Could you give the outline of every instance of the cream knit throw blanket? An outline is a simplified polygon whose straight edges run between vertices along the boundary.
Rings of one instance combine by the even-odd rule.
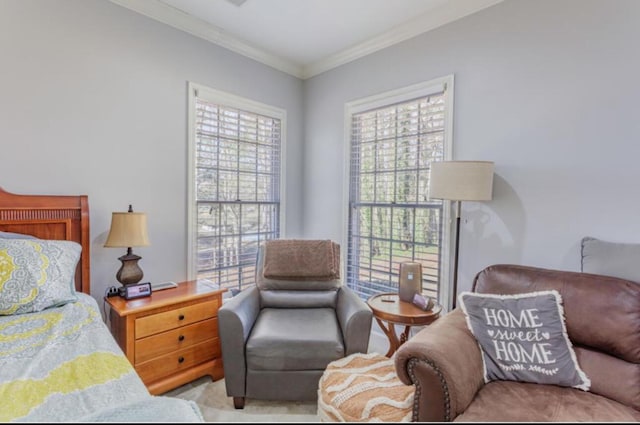
[[[415,387],[406,385],[399,380],[396,374],[393,360],[377,353],[364,354],[357,353],[330,363],[320,379],[318,394],[318,415],[323,422],[411,422],[413,400]]]

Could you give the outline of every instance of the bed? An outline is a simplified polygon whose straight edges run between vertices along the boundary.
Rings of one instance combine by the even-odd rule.
[[[90,295],[90,266],[89,210],[87,196],[45,196],[12,194],[0,189],[0,422],[204,422],[196,402],[150,394],[103,322],[97,302]]]

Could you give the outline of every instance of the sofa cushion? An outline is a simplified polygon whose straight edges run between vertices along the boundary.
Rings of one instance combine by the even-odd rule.
[[[456,417],[454,421],[467,422],[565,422],[636,422],[640,420],[640,412],[613,400],[592,393],[565,387],[508,381],[496,381],[485,385],[477,394],[464,413]]]
[[[592,348],[632,363],[640,363],[640,285],[634,282],[613,277],[583,273],[546,269],[517,265],[493,265],[479,272],[474,281],[474,291],[480,293],[513,294],[557,289],[562,297],[568,335],[573,344]]]
[[[341,331],[334,310],[330,308],[296,309],[279,309],[265,308],[260,312],[246,344],[246,354],[247,368],[255,370],[309,370],[314,369],[323,370],[331,361],[344,357],[344,347],[342,341]]]
[[[485,382],[496,380],[506,380],[539,383],[579,388],[585,391],[589,389],[590,381],[580,367],[566,332],[560,296],[556,290],[511,295],[483,294],[464,292],[460,295],[460,304],[466,316],[468,326],[478,342],[482,352]]]
[[[616,277],[631,280],[636,282],[640,282],[640,244],[610,242],[591,237],[584,237],[581,242],[581,268],[582,272]]]
[[[591,385],[589,391],[617,401],[634,408],[640,412],[640,364],[631,363],[613,356],[608,355],[599,351],[583,347],[575,346],[574,349],[579,363],[581,367],[590,379]]]

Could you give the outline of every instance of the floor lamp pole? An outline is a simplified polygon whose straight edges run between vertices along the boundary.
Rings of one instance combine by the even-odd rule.
[[[460,223],[461,209],[461,201],[456,201],[456,221],[455,244],[454,259],[453,282],[453,289],[452,287],[453,295],[452,306],[454,310],[456,308],[457,294],[457,286],[458,268],[459,246]]]

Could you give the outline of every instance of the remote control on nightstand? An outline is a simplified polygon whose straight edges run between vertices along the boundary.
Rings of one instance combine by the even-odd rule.
[[[164,289],[168,289],[177,287],[177,283],[170,281],[168,282],[156,283],[152,283],[151,286],[152,291],[159,291]]]

